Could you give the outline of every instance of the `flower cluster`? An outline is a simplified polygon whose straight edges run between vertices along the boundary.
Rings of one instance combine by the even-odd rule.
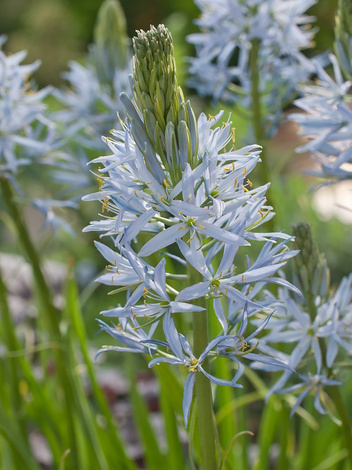
[[[42,170],[49,165],[56,165],[55,153],[60,144],[55,124],[48,116],[44,100],[51,91],[50,86],[37,91],[30,77],[40,65],[40,61],[25,65],[21,65],[27,54],[24,50],[8,56],[1,49],[6,37],[2,36],[0,40],[0,177],[6,177],[15,187],[17,192],[23,195],[22,185],[18,183],[18,175],[20,168],[24,166],[40,164]],[[45,225],[50,225],[54,230],[60,227],[71,232],[69,224],[55,213],[54,208],[63,207],[76,207],[75,203],[70,201],[62,201],[54,199],[30,199],[27,194],[25,198],[26,203],[31,202],[35,208],[41,211],[45,217]]]
[[[313,159],[318,162],[320,169],[312,172],[314,175],[325,178],[324,185],[352,178],[351,164],[352,160],[352,140],[351,136],[352,124],[351,97],[349,93],[352,83],[351,66],[352,62],[351,35],[352,31],[351,26],[352,12],[350,2],[345,0],[340,0],[336,20],[335,34],[336,38],[335,44],[336,56],[331,54],[329,58],[334,72],[334,78],[327,74],[317,62],[315,65],[317,79],[314,84],[302,86],[301,90],[303,97],[295,101],[295,105],[305,112],[292,114],[290,118],[299,124],[301,134],[307,137],[308,142],[297,149],[298,152],[308,151]]]
[[[311,64],[301,51],[311,46],[315,31],[309,28],[309,23],[313,21],[313,17],[304,15],[305,11],[314,4],[316,0],[291,0],[287,1],[273,0],[254,0],[250,1],[236,0],[195,0],[201,11],[201,18],[195,22],[200,26],[201,32],[189,36],[189,41],[196,47],[196,58],[190,59],[190,84],[203,96],[211,96],[216,100],[237,104],[243,112],[252,109],[252,90],[255,73],[259,83],[259,90],[264,108],[262,125],[266,130],[266,136],[272,135],[280,122],[282,109],[296,97],[298,84],[307,80],[314,70]]]
[[[55,95],[65,108],[55,114],[55,119],[62,124],[62,129],[66,139],[76,144],[80,148],[100,150],[104,147],[100,138],[112,128],[116,127],[118,123],[116,112],[124,113],[119,98],[120,93],[129,89],[129,82],[128,77],[131,71],[131,62],[125,20],[122,8],[117,0],[105,0],[99,10],[94,33],[94,44],[92,44],[89,57],[83,65],[74,61],[70,61],[70,70],[63,75],[69,85],[65,91],[55,90]]]
[[[313,159],[318,162],[321,169],[312,172],[314,175],[327,178],[325,184],[352,178],[352,172],[350,166],[352,162],[352,141],[351,137],[352,121],[352,112],[350,108],[351,97],[348,93],[352,83],[343,79],[338,60],[335,56],[330,55],[330,59],[333,66],[335,77],[335,81],[316,63],[316,71],[318,78],[315,84],[302,86],[303,97],[295,101],[295,105],[305,113],[293,113],[289,117],[300,125],[300,133],[308,138],[308,142],[297,149],[298,152],[309,151]]]
[[[255,144],[236,151],[233,147],[233,134],[230,121],[224,121],[220,127],[214,127],[222,117],[223,113],[208,118],[202,113],[197,120],[189,101],[185,101],[182,90],[178,87],[171,34],[162,24],[146,32],[140,31],[134,41],[133,77],[132,86],[134,99],[130,100],[125,93],[121,95],[127,116],[122,130],[112,131],[112,136],[105,139],[112,153],[94,160],[99,165],[100,191],[87,196],[84,200],[99,200],[102,205],[102,218],[91,223],[86,229],[96,231],[113,241],[113,249],[99,242],[96,247],[109,263],[104,274],[97,279],[101,283],[117,287],[116,292],[128,291],[126,303],[101,312],[106,317],[117,317],[112,326],[100,320],[100,327],[120,342],[121,346],[104,347],[99,353],[108,349],[148,354],[152,356],[150,367],[163,362],[184,366],[188,372],[185,387],[183,409],[186,426],[188,420],[196,372],[200,372],[217,384],[237,387],[244,368],[242,361],[246,359],[276,367],[287,367],[271,356],[254,352],[258,344],[257,336],[267,324],[272,313],[267,302],[258,300],[258,295],[267,283],[282,285],[299,293],[298,289],[275,274],[298,252],[287,249],[286,242],[293,238],[283,233],[267,233],[256,230],[274,215],[264,199],[268,185],[255,188],[248,176],[260,159],[260,148]],[[202,352],[195,353],[191,332],[176,329],[175,318],[188,315],[209,316],[211,311],[217,316],[221,333],[212,338]],[[233,361],[236,369],[233,379],[229,381],[214,376],[205,364],[208,357],[226,356]],[[255,331],[246,333],[248,320],[260,312],[263,316]],[[265,243],[258,255],[251,262],[249,248],[252,241]],[[177,275],[169,272],[172,263],[177,263]]]
[[[73,61],[69,64],[71,69],[63,75],[69,86],[63,90],[55,89],[53,93],[63,108],[53,113],[52,118],[56,123],[60,131],[62,142],[61,148],[54,154],[54,164],[51,168],[49,177],[62,188],[61,195],[65,200],[64,204],[78,207],[78,202],[84,194],[92,188],[93,179],[87,170],[87,163],[97,151],[102,151],[106,148],[100,137],[119,125],[117,112],[124,116],[124,111],[119,98],[120,93],[129,90],[129,76],[131,69],[131,60],[124,14],[118,0],[105,0],[99,10],[94,32],[94,42],[91,46],[89,55],[84,64]],[[47,207],[48,202],[42,199],[39,203],[41,208]],[[48,218],[53,213],[49,206]]]
[[[329,273],[324,256],[320,255],[314,242],[308,224],[303,224],[296,227],[296,243],[302,252],[295,258],[296,270],[296,280],[299,285],[306,284],[302,291],[305,296],[298,301],[292,297],[285,288],[279,290],[279,300],[272,299],[276,309],[268,328],[268,334],[262,338],[259,347],[264,353],[275,355],[275,345],[279,343],[289,345],[285,352],[277,352],[276,357],[285,362],[293,369],[299,372],[298,376],[303,382],[285,388],[288,381],[294,377],[292,370],[286,370],[272,387],[270,393],[288,393],[299,389],[303,389],[292,410],[292,415],[307,394],[315,392],[315,407],[321,414],[326,412],[320,400],[324,395],[324,386],[336,386],[342,384],[335,379],[338,369],[337,359],[344,353],[352,355],[352,275],[343,279],[334,293],[330,295],[329,288]],[[256,367],[263,368],[259,363]]]
[[[31,164],[50,150],[54,143],[54,127],[45,116],[46,107],[43,101],[50,91],[48,87],[36,92],[30,80],[30,76],[40,65],[39,61],[25,65],[20,65],[26,56],[25,50],[20,52],[7,56],[1,48],[6,38],[1,35],[0,40],[0,175],[11,178],[16,175],[20,167]]]

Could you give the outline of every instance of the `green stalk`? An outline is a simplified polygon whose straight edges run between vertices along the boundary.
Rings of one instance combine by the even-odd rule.
[[[217,457],[216,453],[217,441],[217,434],[213,409],[213,402],[212,397],[211,384],[208,378],[200,372],[196,372],[196,381],[195,385],[196,401],[198,413],[198,425],[200,448],[200,470],[217,470]],[[203,312],[195,312],[193,315],[193,350],[196,357],[199,357],[208,344],[208,311]],[[188,265],[188,271],[191,285],[204,281],[201,275],[192,266]],[[206,300],[203,298],[193,301],[197,305],[206,308]],[[202,365],[207,371],[208,367],[207,359]]]
[[[19,374],[18,359],[14,357],[9,357],[7,362],[9,366],[8,375],[7,379],[10,385],[11,394],[10,395],[13,409],[16,415],[16,420],[23,435],[23,437],[27,437],[27,430],[24,418],[25,414],[23,408],[23,403],[19,389],[19,383],[20,379]],[[8,352],[13,352],[19,349],[19,345],[16,336],[15,331],[7,301],[7,291],[0,269],[0,309],[3,332],[2,339],[7,348]]]
[[[229,409],[228,413],[224,415],[223,419],[217,423],[217,427],[219,436],[219,440],[222,450],[226,449],[234,437],[234,436],[238,434],[238,418],[235,411]],[[234,400],[234,389],[231,387],[218,387],[216,391],[216,397],[215,401],[217,411],[223,409]],[[229,361],[221,360],[219,361],[215,361],[214,366],[215,374],[229,381],[233,377],[232,365]],[[214,337],[221,333],[221,328],[218,320],[216,316],[211,302],[208,306],[208,313],[210,337]],[[236,454],[236,448],[238,445],[235,441],[233,446],[230,448],[225,460],[226,468],[230,468],[234,469],[238,467],[238,457]],[[216,259],[216,264],[220,263],[220,260]]]
[[[11,184],[7,178],[2,177],[0,180],[3,195],[11,216],[15,225],[20,242],[25,253],[32,268],[35,281],[42,304],[42,306],[48,317],[48,326],[57,340],[60,336],[58,313],[52,303],[52,296],[44,277],[41,266],[40,260],[35,248],[29,236],[28,231],[21,214],[14,200]]]
[[[65,437],[72,450],[70,454],[70,459],[72,459],[73,468],[79,468],[80,459],[76,452],[77,448],[74,427],[74,408],[73,410],[74,399],[73,380],[67,367],[66,363],[65,352],[62,347],[62,338],[60,330],[60,319],[59,314],[52,302],[52,295],[44,277],[39,256],[29,236],[28,231],[21,214],[15,202],[12,190],[11,183],[3,176],[0,180],[3,196],[17,231],[17,234],[23,249],[33,270],[33,275],[38,294],[41,304],[44,319],[49,333],[53,342],[57,342],[60,346],[52,351],[54,356],[60,385],[65,392],[64,401],[65,411],[68,421],[68,435]]]
[[[342,428],[348,453],[348,458],[352,469],[352,437],[351,426],[346,408],[343,402],[341,394],[338,386],[332,386],[330,390],[330,394],[334,404],[338,412],[340,419],[342,423]],[[327,376],[330,376],[333,372],[331,368],[327,368],[326,363],[326,347],[323,338],[319,338],[319,344],[322,352],[323,362],[324,365],[327,369]]]
[[[331,388],[331,396],[341,419],[343,431],[346,443],[347,450],[348,452],[348,456],[351,468],[352,468],[352,438],[351,427],[346,409],[343,402],[339,388],[336,386]]]
[[[261,162],[258,166],[260,184],[266,184],[271,180],[269,167],[267,162],[267,158],[264,152],[266,141],[265,135],[263,131],[261,99],[260,90],[260,77],[258,64],[258,60],[260,45],[260,40],[256,38],[252,40],[250,55],[251,91],[252,113],[252,124],[256,143],[263,147],[261,154]],[[274,226],[272,219],[267,222],[269,231],[273,231]],[[267,203],[272,206],[271,197],[270,198],[267,192]]]

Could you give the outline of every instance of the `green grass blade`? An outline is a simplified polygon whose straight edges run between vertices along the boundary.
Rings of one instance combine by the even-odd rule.
[[[151,425],[149,417],[149,412],[145,402],[141,396],[137,388],[134,359],[131,355],[127,355],[126,358],[127,373],[130,385],[130,394],[133,411],[134,419],[141,444],[143,446],[144,454],[148,470],[160,470],[160,468],[164,468],[165,462],[165,457],[162,453],[156,438],[154,429]]]
[[[104,417],[106,421],[106,430],[99,429],[102,434],[102,444],[106,449],[110,461],[118,468],[122,470],[136,470],[135,463],[126,455],[125,447],[116,424],[113,419],[111,410],[110,410],[104,395],[97,381],[94,368],[87,345],[88,345],[88,340],[80,306],[77,285],[71,273],[70,273],[67,280],[66,291],[66,303],[67,307],[66,316],[67,320],[72,324],[73,331],[76,338],[78,340],[79,346],[92,388],[92,394],[98,406],[99,411]],[[104,433],[109,433],[109,439],[104,439]]]
[[[177,390],[174,395],[169,389],[171,372],[168,367],[157,367],[156,371],[160,384],[160,402],[162,414],[163,414],[166,438],[167,438],[168,450],[167,460],[168,462],[167,468],[170,470],[177,470],[186,468],[186,463],[178,429],[177,418],[173,404],[175,394],[177,394]],[[182,400],[182,393],[179,399]],[[168,369],[168,373],[164,372]],[[163,366],[167,366],[165,363]]]
[[[0,404],[0,432],[10,445],[15,456],[15,461],[19,460],[22,462],[22,466],[17,468],[24,468],[27,470],[40,470],[40,466],[36,463],[28,445],[21,435],[20,429],[17,425],[15,420],[6,413],[1,403]]]

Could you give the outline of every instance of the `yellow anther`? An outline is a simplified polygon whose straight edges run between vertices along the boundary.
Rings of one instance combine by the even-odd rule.
[[[253,187],[253,183],[247,178],[247,184],[252,188]]]
[[[238,178],[236,176],[234,183],[234,188],[236,188],[238,182]]]
[[[204,229],[206,227],[203,226],[198,224],[198,226],[200,229]]]
[[[182,226],[177,229],[179,230],[184,229],[185,231],[185,227],[183,226]]]
[[[234,128],[233,127],[231,131],[232,133],[232,141],[234,144],[236,140],[235,133],[236,129]]]
[[[147,182],[144,184],[148,185],[153,183],[151,180],[150,182]]]
[[[235,171],[235,165],[233,161],[232,164],[232,170]]]
[[[133,191],[136,197],[138,197],[138,195],[135,189],[134,191]]]
[[[244,280],[244,274],[242,274],[241,278],[242,282],[246,282]]]
[[[192,241],[194,237],[190,237],[187,242],[188,243],[190,243],[191,239]]]
[[[165,196],[164,195],[160,197],[160,200],[162,203]]]
[[[214,120],[216,120],[216,117],[210,114],[208,114],[209,121]]]
[[[225,167],[224,169],[223,167],[223,171],[231,171],[229,167]]]
[[[116,269],[116,274],[120,275],[118,274],[120,274],[118,267],[114,268]]]
[[[245,186],[241,185],[241,186],[245,192],[248,192],[249,191]]]
[[[109,200],[108,196],[104,196],[103,202],[102,205],[102,212],[107,211],[108,211],[108,204]]]
[[[167,181],[166,180],[165,178],[163,181],[165,186],[170,187]]]
[[[242,174],[245,175],[247,172],[247,168],[245,167]]]
[[[233,270],[232,271],[234,275],[236,274],[237,266],[234,266]]]
[[[226,127],[227,123],[226,122],[222,122],[222,126],[221,127],[222,129]]]
[[[225,294],[227,297],[228,293],[228,286],[225,291]]]
[[[98,175],[97,180],[99,184],[99,191],[101,191],[104,181],[104,180],[100,175],[99,177]]]

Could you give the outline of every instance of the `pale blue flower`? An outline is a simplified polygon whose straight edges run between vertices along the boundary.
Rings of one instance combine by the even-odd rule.
[[[95,66],[88,62],[85,66],[71,60],[70,65],[70,70],[63,75],[69,85],[66,90],[55,90],[55,95],[59,101],[63,104],[64,109],[56,112],[53,117],[57,122],[61,123],[65,138],[72,141],[78,145],[88,149],[102,150],[104,147],[100,137],[110,131],[110,129],[118,127],[118,123],[117,112],[123,112],[119,96],[121,92],[129,90],[129,82],[128,77],[130,73],[130,63],[126,63],[126,67],[120,70],[116,70],[114,79],[111,85],[111,89],[108,85],[100,83]]]
[[[0,49],[0,173],[9,177],[16,174],[21,166],[32,164],[50,150],[55,142],[55,127],[45,116],[46,106],[43,101],[50,91],[49,87],[36,91],[29,80],[30,75],[40,66],[40,60],[31,64],[21,65],[27,54],[24,50],[8,56]]]
[[[323,387],[328,386],[338,386],[343,384],[337,380],[329,379],[324,375],[320,375],[306,376],[298,373],[298,377],[302,380],[302,382],[278,391],[275,393],[281,394],[290,393],[303,388],[303,390],[298,397],[290,413],[291,418],[293,416],[297,409],[303,401],[305,397],[309,395],[310,393],[314,393],[314,407],[318,412],[322,414],[326,414],[326,410],[324,408],[321,402],[321,397],[323,393]]]
[[[349,166],[352,162],[352,113],[350,109],[351,98],[348,93],[352,83],[348,81],[344,81],[338,60],[335,56],[330,55],[330,60],[333,66],[335,79],[331,78],[318,63],[315,63],[318,80],[313,84],[301,87],[303,97],[295,101],[295,105],[305,112],[291,114],[290,118],[300,125],[300,134],[308,138],[307,143],[297,148],[297,152],[309,152],[312,158],[319,163],[321,170],[313,171],[311,173],[326,179],[325,184],[352,178],[352,172]]]
[[[270,0],[245,2],[241,0],[194,0],[201,11],[201,17],[196,22],[202,32],[189,35],[188,40],[196,47],[196,57],[189,59],[190,63],[189,71],[191,76],[190,84],[202,95],[211,96],[216,100],[237,104],[245,112],[251,108],[251,89],[252,83],[250,55],[253,40],[260,40],[258,61],[256,65],[259,76],[261,98],[265,108],[264,124],[267,136],[274,132],[281,118],[282,110],[297,95],[297,85],[307,80],[315,69],[301,51],[310,47],[316,29],[309,29],[308,24],[315,18],[304,15],[305,11],[314,4],[316,0]]]
[[[281,360],[296,371],[308,369],[318,377],[326,368],[330,370],[334,367],[338,354],[346,353],[350,356],[352,352],[352,275],[342,280],[335,293],[325,300],[318,295],[315,300],[316,310],[313,319],[306,306],[295,301],[289,294],[287,290],[281,290],[279,301],[273,300],[272,307],[278,306],[268,327],[268,333],[261,340],[259,349],[266,354],[275,355],[276,344],[283,343],[292,345],[289,350],[285,348],[285,353],[279,353]],[[281,390],[292,376],[292,370],[286,370],[271,388],[269,394],[276,393]],[[257,363],[256,368],[270,370],[272,369]],[[256,326],[259,321],[251,320]],[[321,340],[325,344],[322,350]],[[314,358],[314,368],[312,364]]]
[[[34,199],[32,202],[33,206],[40,211],[44,215],[45,219],[42,229],[49,227],[55,232],[59,229],[62,229],[71,235],[75,235],[71,225],[62,217],[59,216],[55,211],[55,209],[60,208],[70,208],[77,209],[77,204],[72,201],[65,201],[50,199]]]
[[[125,107],[126,117],[121,130],[114,130],[111,137],[104,139],[111,153],[97,158],[92,162],[98,164],[99,191],[84,197],[89,201],[99,201],[102,206],[102,219],[90,223],[86,230],[98,232],[112,242],[113,248],[97,242],[97,248],[109,263],[105,272],[96,280],[118,288],[114,292],[129,290],[126,302],[103,311],[103,316],[118,317],[118,327],[101,326],[122,344],[114,349],[151,354],[150,368],[162,362],[184,366],[188,369],[183,400],[183,413],[186,426],[188,421],[196,372],[202,373],[215,384],[239,387],[237,382],[243,373],[242,355],[254,363],[259,361],[274,368],[290,367],[268,355],[259,354],[257,335],[265,328],[272,312],[270,302],[260,300],[261,289],[268,283],[274,283],[300,293],[295,287],[275,274],[297,253],[286,246],[291,237],[281,232],[265,233],[260,227],[274,215],[265,198],[269,185],[255,187],[248,177],[260,159],[260,146],[252,145],[237,150],[233,148],[234,136],[229,119],[216,127],[224,113],[207,118],[202,112],[198,119],[177,84],[171,36],[163,25],[146,32],[139,32],[135,40],[134,73],[132,81],[133,101],[122,92],[121,99]],[[196,358],[186,331],[177,331],[174,316],[205,315],[204,307],[196,302],[199,297],[212,302],[222,330],[218,336],[210,339],[203,352]],[[204,364],[206,358],[224,356],[235,362],[236,370],[232,380],[225,380],[214,376]],[[253,332],[244,338],[249,316],[270,312]],[[180,262],[177,274],[168,272],[165,255]],[[263,243],[262,250],[251,259],[251,243]],[[147,329],[146,338],[136,330]],[[236,271],[237,261],[246,267]],[[180,279],[186,281],[180,291]]]

